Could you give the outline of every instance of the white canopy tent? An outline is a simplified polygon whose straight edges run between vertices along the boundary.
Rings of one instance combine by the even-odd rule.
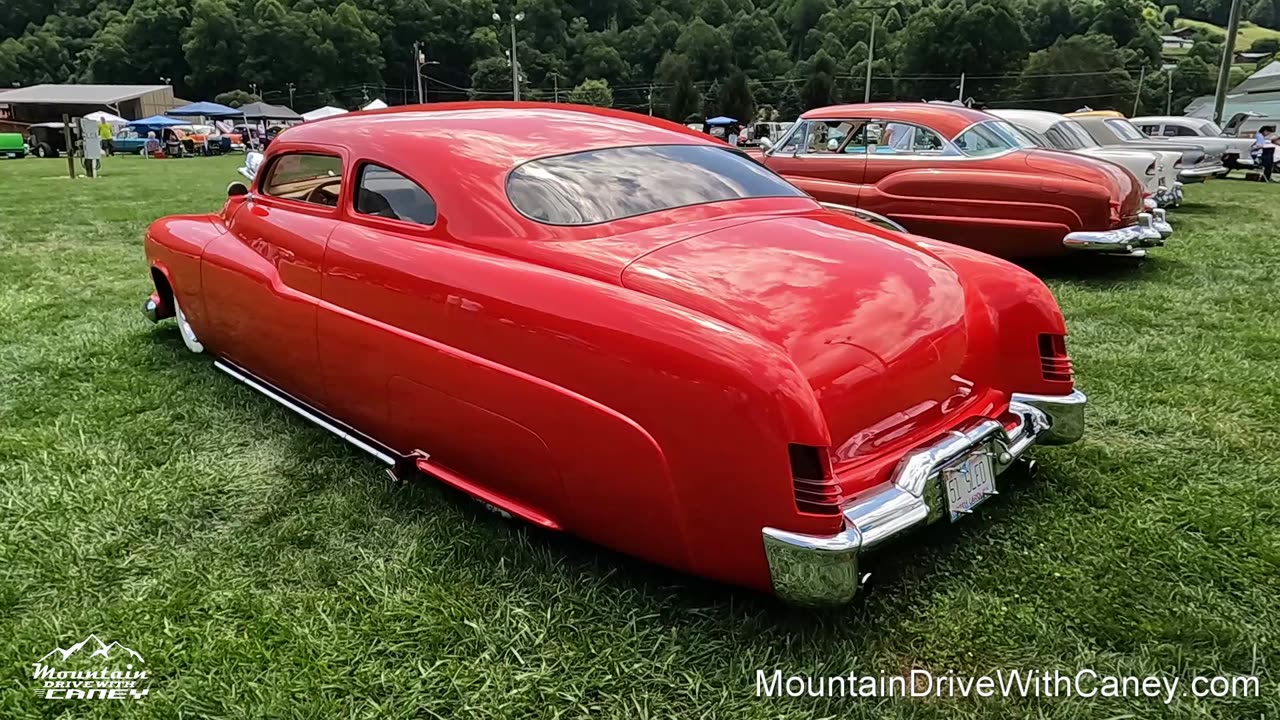
[[[385,102],[380,99],[376,99],[362,107],[362,110],[371,110],[387,108],[388,106]]]
[[[348,111],[344,109],[332,106],[325,106],[300,114],[304,121],[311,121],[343,114],[346,114]]]
[[[114,126],[121,126],[127,124],[129,121],[115,114],[105,111],[98,111],[87,114],[83,117],[90,119],[96,123],[100,123],[105,122]]]

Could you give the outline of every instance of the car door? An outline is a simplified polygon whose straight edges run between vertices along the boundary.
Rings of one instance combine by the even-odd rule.
[[[866,120],[848,118],[831,120],[805,120],[778,146],[771,150],[765,157],[766,166],[785,177],[819,201],[857,206],[866,162],[865,146],[857,142]]]
[[[901,172],[925,171],[941,162],[951,162],[959,159],[956,154],[947,152],[945,143],[939,133],[920,125],[894,121],[874,121],[868,125],[869,131],[864,138],[865,150],[864,186],[859,206],[890,218],[911,228],[910,222],[917,217],[944,213],[939,210],[939,205],[947,203],[952,194],[927,192],[932,183],[926,175],[916,182],[901,182]]]
[[[510,266],[451,238],[427,188],[385,160],[355,160],[352,186],[343,202],[344,220],[334,229],[326,250],[322,302],[318,318],[321,369],[334,416],[406,456],[420,450],[425,471],[480,496],[490,490],[502,499],[491,501],[540,525],[556,514],[560,491],[552,456],[528,419],[511,419],[520,412],[552,412],[552,404],[528,401],[536,386],[476,354],[488,344],[524,336],[529,329],[511,319],[511,308],[486,293],[515,279]]]
[[[338,148],[298,145],[273,153],[258,176],[255,188],[229,222],[227,232],[207,245],[202,256],[202,277],[208,329],[204,331],[226,357],[262,379],[322,409],[326,400],[320,375],[316,327],[316,305],[320,297],[323,260],[327,239],[336,225],[343,174],[343,154]]]

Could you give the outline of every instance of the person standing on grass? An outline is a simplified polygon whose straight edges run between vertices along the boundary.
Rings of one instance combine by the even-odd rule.
[[[1255,167],[1260,169],[1263,182],[1270,182],[1274,164],[1275,143],[1276,139],[1275,134],[1275,125],[1266,125],[1261,127],[1255,136],[1251,151],[1251,158]]]

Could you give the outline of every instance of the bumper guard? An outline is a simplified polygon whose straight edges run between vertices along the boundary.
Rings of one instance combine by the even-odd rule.
[[[1094,252],[1140,255],[1146,253],[1141,249],[1163,245],[1165,237],[1172,233],[1172,228],[1168,223],[1163,209],[1154,211],[1139,213],[1137,223],[1123,228],[1101,231],[1084,231],[1068,233],[1063,240],[1063,245],[1069,249]]]
[[[859,556],[919,527],[935,522],[948,514],[942,471],[981,447],[991,454],[996,475],[1008,469],[1034,444],[1068,444],[1082,437],[1086,396],[1077,390],[1066,396],[1014,394],[1008,408],[1020,421],[1009,431],[997,419],[981,418],[905,455],[894,470],[891,479],[860,494],[842,509],[844,530],[832,536],[805,535],[767,527],[761,531],[775,593],[789,603],[808,606],[828,606],[846,603],[856,596],[862,585]]]

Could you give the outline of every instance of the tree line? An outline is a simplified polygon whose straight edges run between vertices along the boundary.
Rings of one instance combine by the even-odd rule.
[[[6,0],[0,19],[0,87],[65,82],[172,84],[178,97],[239,102],[260,98],[305,110],[329,103],[352,107],[380,96],[395,104],[416,98],[414,43],[422,50],[428,100],[511,98],[510,24],[514,17],[522,98],[609,105],[684,120],[715,113],[747,119],[761,114],[789,118],[810,107],[863,99],[873,21],[876,27],[871,99],[954,99],[962,94],[984,104],[1068,111],[1084,105],[1131,110],[1136,96],[1140,111],[1162,111],[1170,99],[1175,113],[1194,96],[1212,92],[1221,41],[1205,34],[1169,75],[1161,70],[1161,36],[1179,16],[1225,23],[1231,0],[1184,0],[1165,6],[1125,0],[646,0],[417,0]],[[1246,0],[1246,17],[1267,25],[1280,22],[1280,0]]]

